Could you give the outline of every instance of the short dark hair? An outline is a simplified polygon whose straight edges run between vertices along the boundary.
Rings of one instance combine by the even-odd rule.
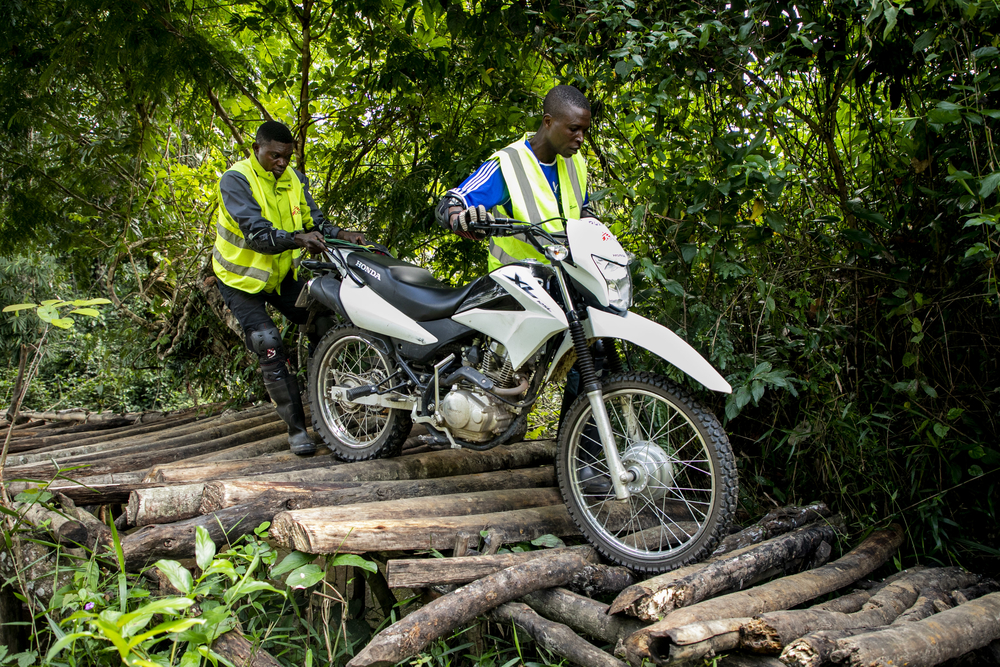
[[[295,142],[292,134],[287,126],[280,122],[272,120],[263,123],[258,129],[255,136],[255,141],[259,144],[274,142],[288,144]]]
[[[591,109],[589,101],[583,93],[578,89],[569,85],[557,85],[550,90],[546,95],[543,101],[543,113],[554,116],[569,108],[573,108],[585,110],[589,112]]]

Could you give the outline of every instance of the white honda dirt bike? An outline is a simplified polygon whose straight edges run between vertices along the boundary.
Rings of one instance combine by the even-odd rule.
[[[586,538],[609,559],[638,571],[659,573],[705,557],[727,532],[736,506],[738,481],[730,443],[719,422],[684,389],[658,374],[625,371],[618,351],[628,345],[649,350],[711,390],[730,393],[730,385],[703,357],[670,330],[630,311],[631,289],[627,255],[608,227],[593,219],[565,219],[565,233],[553,234],[536,225],[503,219],[485,228],[495,235],[516,235],[536,247],[550,262],[526,261],[508,264],[462,287],[448,287],[423,268],[355,246],[331,246],[321,260],[304,260],[301,265],[318,273],[303,291],[298,304],[337,313],[344,324],[328,329],[314,350],[309,365],[309,394],[314,428],[338,457],[353,461],[396,455],[414,423],[424,424],[438,445],[484,450],[522,437],[527,417],[545,382],[562,380],[574,363],[579,375],[580,393],[561,419],[556,466],[560,488],[569,512]],[[594,348],[603,347],[603,373],[595,371]]]

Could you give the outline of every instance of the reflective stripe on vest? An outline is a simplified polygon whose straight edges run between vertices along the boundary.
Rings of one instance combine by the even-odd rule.
[[[213,268],[217,277],[227,285],[252,294],[265,289],[277,289],[287,272],[293,268],[293,259],[302,251],[295,249],[272,255],[258,253],[249,246],[237,224],[229,215],[221,201],[221,194],[216,226],[217,235],[213,253]],[[282,192],[276,192],[276,197],[288,197],[290,217],[281,215],[280,208],[274,211],[265,193],[264,186],[254,168],[252,157],[236,163],[230,168],[245,177],[250,187],[252,196],[261,208],[261,214],[277,229],[292,232],[303,229],[301,210],[303,187],[296,174],[290,170],[286,172],[291,180]]]
[[[511,203],[511,217],[536,223],[558,217],[578,218],[583,208],[586,177],[586,162],[579,152],[571,158],[557,157],[559,188],[562,195],[562,208],[531,150],[523,138],[490,156],[498,160],[510,195]],[[521,236],[490,239],[488,260],[490,271],[509,263],[531,258],[547,262],[543,256]],[[559,219],[544,224],[544,228],[551,232],[563,231],[563,224]]]

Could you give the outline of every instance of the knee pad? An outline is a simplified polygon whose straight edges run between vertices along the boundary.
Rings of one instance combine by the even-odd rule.
[[[250,343],[253,350],[258,356],[262,364],[277,360],[284,360],[285,356],[282,342],[280,332],[276,327],[270,327],[265,329],[254,331],[249,334]]]

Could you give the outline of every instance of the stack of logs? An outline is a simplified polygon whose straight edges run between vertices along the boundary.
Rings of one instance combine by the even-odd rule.
[[[352,667],[391,665],[419,653],[431,642],[482,615],[517,625],[546,649],[582,666],[611,666],[688,663],[725,654],[722,665],[850,665],[934,665],[984,647],[993,652],[979,655],[1000,657],[1000,598],[996,583],[955,568],[909,568],[880,582],[860,581],[887,562],[904,540],[899,525],[876,531],[850,552],[829,563],[841,521],[822,505],[776,510],[754,525],[728,537],[708,560],[639,582],[624,568],[600,565],[589,547],[463,558],[389,560],[386,568],[390,587],[448,589],[463,583],[379,633],[348,665]],[[855,586],[853,590],[805,609],[802,604]],[[582,638],[582,634],[614,648],[610,654]],[[609,606],[591,597],[618,593]]]
[[[625,568],[602,565],[589,546],[499,554],[500,546],[552,534],[570,538],[578,534],[555,488],[552,441],[523,442],[485,452],[427,450],[411,437],[400,458],[341,465],[328,453],[304,460],[288,454],[284,427],[270,406],[221,415],[215,405],[206,411],[141,417],[138,424],[92,414],[71,427],[31,422],[13,430],[4,475],[11,495],[40,484],[21,480],[48,480],[54,503],[16,505],[25,522],[50,532],[58,543],[108,549],[112,515],[119,531],[127,569],[136,570],[160,558],[193,557],[195,528],[203,526],[220,545],[271,521],[271,539],[280,546],[316,554],[394,552],[433,549],[453,557],[387,560],[385,572],[367,580],[384,611],[396,602],[389,588],[425,590],[441,596],[384,630],[350,662],[353,667],[399,662],[480,615],[519,626],[550,651],[581,665],[670,664],[729,654],[721,664],[860,665],[896,664],[931,665],[987,646],[1000,639],[1000,598],[993,583],[954,568],[910,568],[878,583],[863,579],[886,563],[904,539],[897,525],[873,533],[852,550],[832,562],[842,521],[821,505],[776,510],[757,523],[727,537],[709,560],[642,581]],[[0,553],[0,572],[8,577],[19,568],[31,588],[28,600],[44,607],[59,582],[51,555],[40,541],[20,540],[18,554]],[[581,637],[588,636],[611,651],[601,649]]]

